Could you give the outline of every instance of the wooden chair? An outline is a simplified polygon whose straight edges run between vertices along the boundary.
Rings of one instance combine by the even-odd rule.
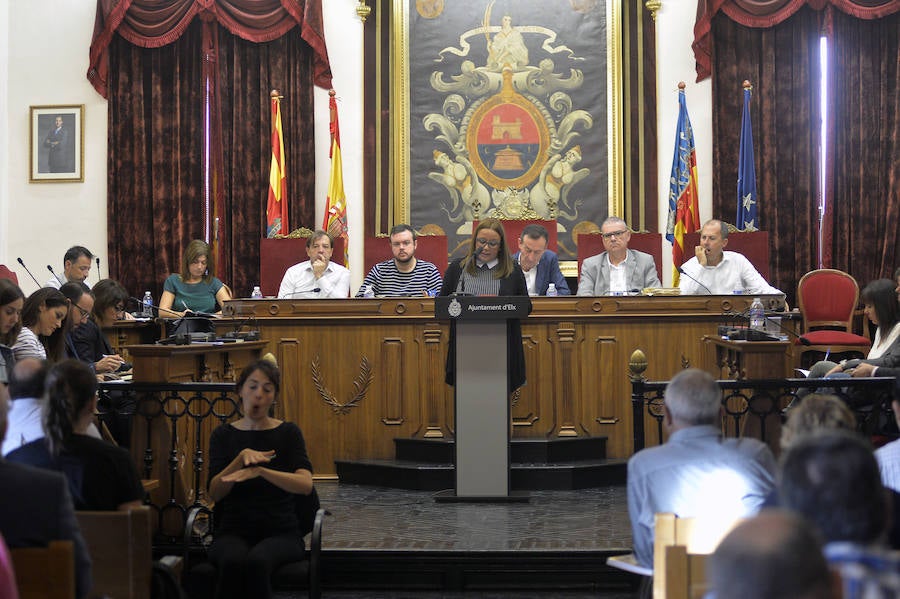
[[[686,547],[681,545],[665,547],[665,560],[666,564],[665,587],[662,595],[667,599],[700,599],[705,596],[708,590],[708,582],[706,578],[706,571],[708,555],[689,553]]]
[[[658,233],[632,233],[628,248],[649,254],[654,258],[658,278],[662,281],[662,235]],[[605,251],[602,241],[602,236],[598,233],[592,234],[579,234],[577,238],[578,276],[580,281],[582,263],[586,258],[596,255]]]
[[[275,296],[286,271],[289,267],[307,260],[306,245],[307,238],[263,238],[260,242],[260,286],[262,293],[266,296]],[[344,243],[343,238],[338,237],[333,240],[333,251],[331,261],[343,265]]]
[[[770,264],[769,233],[765,231],[745,232],[735,231],[733,225],[726,224],[729,228],[728,242],[725,250],[738,252],[746,257],[766,281],[770,279]],[[694,247],[699,245],[700,235],[699,231],[684,234],[683,243],[685,262],[694,257]]]
[[[724,522],[699,518],[680,518],[671,513],[657,513],[655,521],[654,542],[653,599],[664,599],[670,596],[665,593],[671,584],[678,587],[684,587],[683,581],[679,578],[669,581],[670,572],[678,572],[678,568],[684,566],[683,562],[678,565],[670,565],[668,561],[668,549],[677,546],[683,548],[685,553],[693,555],[707,555],[713,552],[721,539],[736,525],[739,521]],[[693,584],[699,588],[701,578],[694,577]],[[702,574],[702,569],[698,571]]]
[[[151,594],[152,556],[151,525],[151,512],[146,506],[126,511],[85,511],[75,512],[93,564],[93,585],[89,597],[114,597],[118,599],[149,599]]]
[[[74,549],[72,541],[53,541],[47,547],[19,548],[10,550],[14,567],[19,595],[20,599],[75,599],[75,576]]]
[[[0,279],[9,279],[18,285],[18,278],[16,273],[8,268],[6,265],[0,264]]]
[[[799,309],[803,317],[803,333],[800,337],[810,344],[802,345],[799,337],[795,342],[800,348],[798,354],[798,366],[802,365],[803,355],[809,352],[827,352],[835,355],[843,353],[854,352],[865,355],[871,346],[870,339],[852,332],[852,324],[859,297],[859,288],[854,278],[847,273],[832,269],[820,269],[806,273],[798,283],[797,294]]]
[[[446,235],[417,235],[417,242],[416,257],[434,264],[443,276],[448,264],[448,248]],[[366,236],[364,240],[364,272],[367,274],[375,264],[393,258],[388,237]]]

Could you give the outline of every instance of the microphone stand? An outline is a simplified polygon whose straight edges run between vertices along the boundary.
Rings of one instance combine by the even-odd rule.
[[[321,287],[316,287],[314,288],[294,291],[278,298],[279,299],[288,299],[296,295],[304,293],[317,293],[321,292]]]
[[[706,290],[709,295],[715,295],[708,287],[688,273],[682,268],[678,266],[678,272],[682,275],[686,276],[693,281]]]
[[[42,287],[42,286],[35,277],[25,264],[22,258],[18,256],[17,260],[20,265],[25,269],[28,274],[39,288]]]
[[[47,268],[51,273],[57,281],[61,287],[64,283],[58,276],[53,269],[51,265],[47,264]]]

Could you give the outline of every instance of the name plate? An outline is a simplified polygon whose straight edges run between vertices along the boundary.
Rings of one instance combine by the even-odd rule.
[[[530,312],[531,302],[529,298],[524,296],[444,296],[435,298],[435,317],[444,320],[501,320],[526,318]]]

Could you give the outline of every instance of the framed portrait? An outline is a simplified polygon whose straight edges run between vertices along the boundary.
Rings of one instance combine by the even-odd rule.
[[[393,224],[405,222],[426,233],[446,234],[451,255],[461,253],[476,221],[491,216],[507,220],[556,221],[559,259],[575,260],[578,232],[596,232],[606,216],[623,214],[623,129],[621,0],[470,0],[462,3],[443,0],[381,0],[376,3],[375,25],[367,31],[377,72],[366,92],[366,105],[372,108],[371,129],[366,133],[376,141],[366,169],[372,175],[365,188],[376,195],[367,199],[376,234],[385,232]]]
[[[30,106],[30,172],[29,181],[34,183],[57,182],[84,182],[84,104],[80,105]]]

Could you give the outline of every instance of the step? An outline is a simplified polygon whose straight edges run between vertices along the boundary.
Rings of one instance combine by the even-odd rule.
[[[570,490],[625,484],[627,460],[615,459],[602,459],[578,462],[558,463],[513,463],[510,467],[511,490]],[[439,464],[419,461],[366,459],[336,461],[337,474],[341,483],[371,485],[413,490],[436,491],[453,488],[455,483],[454,468],[451,463]]]
[[[594,437],[514,439],[510,442],[511,462],[544,463],[561,463],[605,459],[607,436]],[[455,440],[448,439],[394,438],[395,455],[398,460],[403,460],[441,464],[454,462]]]

